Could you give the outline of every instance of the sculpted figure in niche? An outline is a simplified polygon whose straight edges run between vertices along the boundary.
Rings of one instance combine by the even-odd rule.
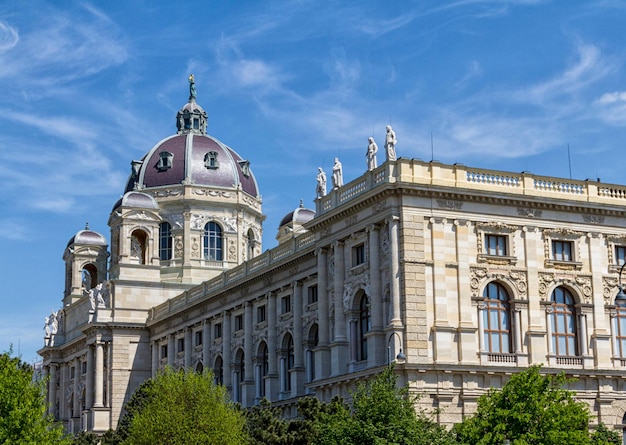
[[[369,142],[366,154],[368,170],[371,171],[377,167],[377,160],[376,155],[378,151],[378,147],[373,138],[369,136],[368,141]]]
[[[386,140],[385,149],[386,147],[387,160],[397,160],[396,154],[395,147],[397,141],[395,133],[389,124],[386,128]]]
[[[342,186],[343,186],[343,181],[342,166],[338,158],[335,158],[333,168],[333,173],[332,177],[333,183],[333,188],[336,189]]]
[[[327,180],[325,172],[323,171],[322,167],[318,167],[318,172],[316,180],[317,182],[316,191],[316,195],[319,199],[320,198],[326,195],[327,191]]]

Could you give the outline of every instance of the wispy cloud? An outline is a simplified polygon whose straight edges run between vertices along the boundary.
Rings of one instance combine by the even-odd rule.
[[[19,38],[18,32],[15,29],[4,22],[0,21],[0,52],[8,51],[18,44]]]

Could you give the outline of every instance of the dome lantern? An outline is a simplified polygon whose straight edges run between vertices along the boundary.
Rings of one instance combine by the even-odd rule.
[[[177,121],[177,134],[190,134],[188,133],[204,135],[206,134],[207,121],[207,114],[201,106],[196,101],[196,96],[195,79],[193,74],[190,74],[188,78],[189,84],[189,96],[188,103],[184,105],[182,109],[178,111],[176,119]]]

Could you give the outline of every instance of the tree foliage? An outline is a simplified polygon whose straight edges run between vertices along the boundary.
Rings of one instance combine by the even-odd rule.
[[[584,403],[575,401],[572,392],[563,388],[568,381],[562,373],[555,376],[541,375],[539,366],[534,366],[523,372],[515,375],[500,389],[492,389],[485,395],[479,398],[476,413],[454,427],[460,443],[471,445],[501,445],[505,439],[509,439],[512,445],[583,445],[591,443],[588,427],[590,418],[589,408]]]
[[[315,443],[321,445],[342,444],[385,445],[383,444],[442,445],[455,443],[452,435],[434,422],[423,412],[417,412],[415,408],[415,398],[410,396],[407,387],[397,388],[397,378],[391,365],[373,380],[359,385],[353,396],[353,405],[352,410],[345,404],[335,406],[334,410],[322,412],[316,425],[317,433]]]
[[[136,445],[162,443],[173,445],[205,444],[210,443],[224,445],[238,445],[248,443],[244,428],[244,415],[229,400],[225,388],[214,384],[211,372],[200,374],[189,371],[176,371],[168,369],[155,376],[151,383],[142,386],[142,393],[137,398],[137,405],[129,410],[133,413],[128,421],[127,436],[122,443]]]
[[[11,357],[12,351],[0,354],[0,443],[25,445],[32,444],[69,444],[69,439],[65,438],[62,425],[55,423],[52,417],[46,414],[47,405],[44,381],[33,381],[33,370],[31,366],[22,362],[19,358]]]
[[[618,445],[622,444],[620,434],[613,430],[608,429],[604,423],[600,423],[591,436],[591,441],[592,445]]]

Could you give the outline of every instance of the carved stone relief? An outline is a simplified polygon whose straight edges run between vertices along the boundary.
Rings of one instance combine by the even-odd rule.
[[[470,288],[472,293],[472,297],[477,298],[482,297],[479,292],[485,281],[494,280],[494,279],[503,281],[516,290],[516,295],[511,297],[524,300],[528,299],[527,288],[527,275],[525,271],[508,270],[504,269],[500,270],[489,270],[485,267],[470,267]]]

